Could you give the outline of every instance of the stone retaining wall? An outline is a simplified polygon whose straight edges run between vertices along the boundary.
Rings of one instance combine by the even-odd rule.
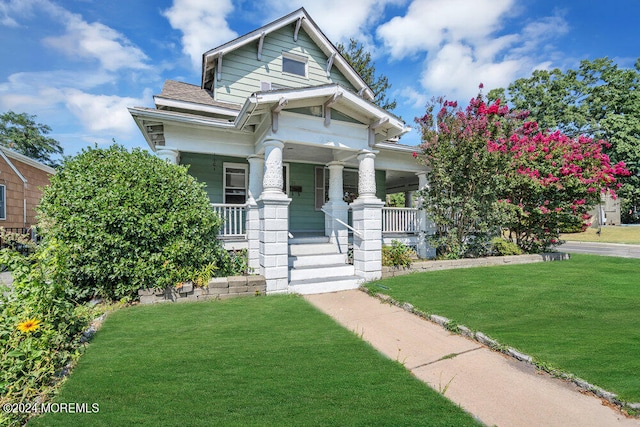
[[[414,262],[411,266],[406,268],[400,267],[382,267],[382,278],[398,276],[418,272],[424,272],[450,269],[515,264],[523,264],[570,259],[570,255],[566,253],[544,253],[540,254],[519,255],[453,260],[431,260]]]
[[[141,304],[147,304],[165,302],[197,301],[215,299],[220,300],[234,297],[264,295],[266,292],[266,282],[263,276],[255,275],[253,276],[238,276],[218,278],[211,279],[206,287],[197,287],[190,283],[184,284],[181,288],[172,287],[168,287],[164,289],[146,289],[138,291]]]

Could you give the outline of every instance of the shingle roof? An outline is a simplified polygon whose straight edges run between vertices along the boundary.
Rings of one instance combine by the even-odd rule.
[[[221,102],[215,100],[212,93],[206,90],[202,89],[198,86],[186,83],[170,80],[166,80],[163,88],[161,94],[157,95],[159,97],[175,100],[213,106],[237,110],[241,110],[241,105],[237,104]]]

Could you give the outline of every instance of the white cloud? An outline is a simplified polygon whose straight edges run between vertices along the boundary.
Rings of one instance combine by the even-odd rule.
[[[414,0],[409,7],[405,15],[395,17],[378,28],[377,34],[383,41],[387,49],[394,58],[401,59],[419,52],[437,48],[443,44],[454,41],[465,40],[471,41],[485,38],[499,28],[501,24],[501,18],[510,11],[513,6],[513,0]]]
[[[230,29],[225,17],[235,10],[231,0],[217,0],[214,5],[210,0],[174,0],[172,7],[162,12],[172,27],[182,32],[182,38],[183,52],[191,58],[194,69],[199,70],[202,64],[202,54],[207,51],[231,40],[237,37],[237,33]]]
[[[430,97],[425,93],[419,91],[412,87],[406,87],[399,91],[399,96],[406,100],[403,102],[413,108],[421,109],[425,107]]]
[[[407,0],[326,0],[322,1],[312,0],[265,0],[261,8],[266,14],[266,19],[265,23],[303,7],[330,40],[335,43],[342,42],[347,42],[350,38],[354,38],[363,43],[369,44],[372,40],[370,32],[371,27],[379,22],[383,15],[385,7],[389,5],[404,5]]]
[[[66,33],[60,36],[44,38],[43,43],[47,46],[52,47],[62,52],[71,58],[75,57],[98,60],[104,70],[113,71],[124,69],[146,69],[150,67],[145,63],[148,59],[144,52],[133,44],[121,33],[99,22],[89,23],[83,20],[81,16],[67,11],[50,3],[49,8],[53,15],[64,22]]]
[[[518,77],[527,74],[541,62],[536,56],[543,42],[567,31],[567,24],[559,14],[526,25],[521,31],[502,34],[506,22],[518,11],[514,0],[413,0],[404,16],[397,16],[380,26],[376,34],[382,41],[391,58],[400,60],[409,57],[418,59],[424,55],[423,66],[420,83],[423,89],[430,93],[465,102],[477,94],[478,84],[482,82],[487,89],[506,86]]]
[[[141,98],[123,97],[112,95],[97,95],[88,93],[75,89],[64,89],[65,103],[66,107],[83,123],[84,127],[90,131],[101,133],[107,132],[116,135],[131,135],[137,131],[135,124],[128,111],[127,107],[135,105],[141,105],[148,104],[152,99],[151,91],[147,89]]]
[[[16,20],[16,16],[24,17],[31,14],[33,4],[31,0],[9,0],[9,1],[0,1],[0,25],[15,28],[20,27],[20,23]]]

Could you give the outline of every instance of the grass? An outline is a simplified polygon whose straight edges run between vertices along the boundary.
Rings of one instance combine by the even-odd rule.
[[[386,358],[299,297],[273,296],[198,303],[139,306],[118,311],[109,316],[56,398],[56,402],[99,403],[99,412],[91,414],[49,414],[31,421],[29,426],[104,426],[127,425],[151,426],[270,425],[409,425],[450,426],[477,425],[472,417],[412,376],[402,365]]]
[[[606,226],[601,228],[601,234],[597,235],[598,228],[588,228],[585,232],[579,233],[561,234],[561,240],[572,241],[594,242],[611,243],[640,244],[640,226]]]
[[[422,311],[447,317],[474,330],[482,331],[504,345],[512,346],[532,356],[538,361],[579,377],[591,383],[618,394],[625,401],[640,402],[640,286],[638,280],[640,260],[572,254],[572,260],[557,262],[441,271],[408,275],[370,283],[369,288],[389,295],[400,302],[409,302]]]

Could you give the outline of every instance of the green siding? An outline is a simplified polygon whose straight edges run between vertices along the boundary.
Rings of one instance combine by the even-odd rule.
[[[297,42],[293,41],[293,27],[288,26],[267,35],[263,43],[262,60],[257,61],[257,44],[251,43],[235,50],[223,57],[221,81],[215,80],[215,96],[217,100],[242,104],[249,95],[260,90],[260,82],[263,81],[290,88],[297,88],[322,85],[332,83],[338,83],[352,90],[356,90],[338,70],[333,66],[329,78],[326,74],[326,66],[327,56],[315,44],[302,28],[299,33]],[[308,78],[282,73],[282,52],[287,52],[308,58]]]
[[[314,200],[315,187],[314,184],[314,172],[317,165],[296,163],[290,163],[290,172],[289,185],[303,187],[300,195],[290,192],[289,196],[292,200],[289,211],[290,213],[290,229],[294,231],[312,231],[310,230],[324,231],[324,214],[320,211],[315,211]]]
[[[314,179],[314,170],[319,165],[296,163],[289,163],[289,186],[301,187],[301,193],[291,192],[288,196],[292,199],[289,210],[290,231],[324,231],[324,213],[315,210],[314,201],[315,186]],[[212,203],[223,203],[223,175],[225,162],[247,164],[246,159],[233,157],[190,153],[181,153],[180,159],[181,164],[189,165],[189,174],[195,177],[200,182],[205,183],[205,190]],[[385,182],[386,174],[385,170],[376,170],[376,179],[377,197],[385,201],[386,187]],[[324,172],[328,174],[328,169]]]
[[[223,203],[223,186],[224,162],[248,164],[247,159],[232,157],[215,155],[188,153],[180,153],[180,163],[184,165],[189,165],[189,174],[193,176],[200,182],[206,185],[205,190],[212,204],[213,203]]]

